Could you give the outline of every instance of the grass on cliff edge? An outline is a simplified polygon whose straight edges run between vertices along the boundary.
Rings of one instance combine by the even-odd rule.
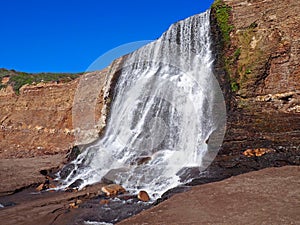
[[[26,84],[31,84],[43,82],[67,82],[75,79],[84,73],[32,73],[18,72],[14,70],[12,70],[2,69],[4,68],[0,69],[0,89],[4,88],[8,85],[11,85],[16,93],[19,94],[19,91],[22,86]],[[7,84],[2,84],[1,82],[3,77],[9,77],[9,80]]]

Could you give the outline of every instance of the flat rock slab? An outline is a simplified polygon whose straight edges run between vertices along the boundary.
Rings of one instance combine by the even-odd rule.
[[[142,225],[186,224],[193,224],[197,225],[202,224],[299,224],[300,218],[300,166],[286,166],[279,168],[269,168],[233,177],[219,182],[211,183],[193,187],[191,191],[175,195],[159,205],[117,224],[121,225]]]
[[[34,189],[27,189],[22,192],[9,196],[0,197],[0,203],[2,204],[6,202],[13,202],[14,205],[0,209],[1,224],[11,225],[18,224],[26,225],[53,224],[62,225],[71,224],[72,219],[75,218],[77,213],[76,209],[72,209],[71,204],[79,200],[95,196],[99,194],[102,187],[101,183],[96,185],[90,186],[81,191],[67,192],[38,192]],[[59,218],[58,223],[56,220]]]
[[[13,192],[18,189],[31,185],[35,183],[40,183],[44,182],[45,178],[40,172],[42,170],[49,170],[49,169],[61,166],[65,159],[65,155],[57,154],[59,155],[53,155],[37,157],[32,158],[10,159],[0,159],[0,196],[8,194]]]

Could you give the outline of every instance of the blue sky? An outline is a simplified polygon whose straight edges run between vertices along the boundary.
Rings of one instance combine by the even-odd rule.
[[[137,41],[157,39],[172,23],[185,18],[204,11],[209,8],[214,0],[180,0],[166,1],[160,0],[144,1],[72,0],[0,0],[0,7],[1,11],[0,16],[0,68],[5,68],[28,72],[82,72],[86,70],[91,63],[106,52],[123,44]]]

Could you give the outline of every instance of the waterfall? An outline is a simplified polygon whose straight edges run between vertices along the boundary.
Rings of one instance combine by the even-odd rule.
[[[213,59],[211,49],[209,11],[175,23],[158,39],[128,55],[124,61],[120,72],[120,76],[115,89],[109,118],[104,135],[97,141],[87,146],[75,161],[71,162],[73,166],[73,171],[66,179],[62,180],[62,187],[66,187],[77,180],[81,180],[80,188],[100,181],[104,177],[122,185],[129,191],[134,192],[144,189],[155,199],[166,191],[188,180],[181,177],[190,167],[198,167],[200,172],[208,166],[215,156],[223,138],[225,125],[225,106],[222,94],[212,71]]]

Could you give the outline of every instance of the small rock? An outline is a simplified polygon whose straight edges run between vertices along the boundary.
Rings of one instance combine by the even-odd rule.
[[[77,189],[84,181],[82,179],[78,179],[75,181],[71,184],[70,184],[69,188],[73,189]]]
[[[140,165],[147,164],[152,158],[149,156],[145,157],[142,157],[137,159],[137,165]]]
[[[245,156],[249,157],[253,157],[254,155],[254,153],[252,149],[248,149],[244,151],[243,154]]]
[[[36,189],[37,191],[41,191],[44,190],[44,184],[40,184]]]
[[[132,163],[131,161],[131,165],[140,165],[147,164],[152,158],[150,156],[146,156],[144,157],[140,157],[136,158]]]
[[[144,201],[142,202],[147,202],[151,199],[150,198],[147,192],[145,191],[141,191],[137,194],[139,195],[137,196],[139,200]]]
[[[254,156],[259,157],[267,153],[274,152],[274,150],[273,149],[263,148],[259,148],[255,149],[248,149],[243,152],[243,156],[244,155],[248,157],[252,157]]]
[[[115,184],[112,184],[105,186],[101,188],[101,191],[105,193],[108,197],[115,196],[119,194],[125,193],[126,191],[121,185]]]
[[[78,205],[82,203],[82,200],[78,199],[76,201],[76,205]]]
[[[78,208],[78,204],[77,206],[75,202],[72,203],[71,204],[70,202],[69,207],[74,209]]]
[[[11,77],[5,76],[7,77],[3,77],[2,80],[2,84],[5,85],[9,82],[10,78]]]

